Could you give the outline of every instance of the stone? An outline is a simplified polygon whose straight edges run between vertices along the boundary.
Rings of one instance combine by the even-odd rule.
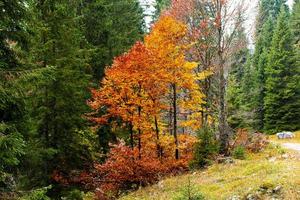
[[[282,131],[284,132],[280,132],[276,134],[277,138],[280,139],[290,139],[295,137],[293,133],[288,131]]]
[[[273,193],[277,194],[281,192],[282,188],[283,187],[279,185],[275,187],[272,191]]]
[[[237,195],[234,195],[227,200],[241,200],[241,197]]]

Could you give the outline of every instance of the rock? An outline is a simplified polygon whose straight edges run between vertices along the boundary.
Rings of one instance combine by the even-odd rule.
[[[234,160],[230,157],[221,157],[217,159],[218,164],[219,163],[230,164],[234,163]]]
[[[234,195],[227,200],[241,200],[241,197],[237,195]]]
[[[163,181],[161,181],[158,183],[158,186],[161,190],[164,186]]]
[[[249,194],[246,196],[246,200],[260,200],[261,198],[256,194]]]
[[[269,162],[275,162],[276,161],[276,157],[273,157],[269,159]]]
[[[283,154],[282,157],[284,159],[288,159],[289,157],[289,155],[287,154]]]
[[[278,139],[290,139],[295,137],[293,133],[291,132],[286,131],[278,133],[276,135]]]
[[[272,191],[274,194],[277,194],[281,192],[282,188],[283,187],[279,185],[275,187]]]

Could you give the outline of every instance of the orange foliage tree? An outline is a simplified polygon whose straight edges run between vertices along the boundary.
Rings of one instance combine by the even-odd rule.
[[[191,130],[196,129],[201,125],[199,121],[199,110],[203,95],[197,87],[196,81],[197,79],[193,72],[198,63],[188,62],[185,57],[185,53],[189,46],[184,40],[187,33],[187,29],[185,25],[168,16],[160,17],[149,35],[145,37],[145,45],[140,42],[136,43],[128,52],[121,56],[115,58],[112,66],[106,69],[105,76],[100,89],[92,90],[92,99],[88,104],[95,110],[106,109],[106,114],[99,117],[94,117],[91,119],[100,124],[104,124],[112,117],[121,119],[124,126],[128,128],[130,132],[131,149],[134,149],[134,133],[137,133],[138,142],[139,158],[141,158],[142,153],[147,153],[148,149],[142,150],[142,146],[154,148],[154,145],[158,155],[161,159],[163,155],[168,155],[167,149],[175,149],[175,158],[179,159],[178,120],[181,127],[191,127]],[[172,139],[167,133],[169,127],[174,139]],[[168,120],[167,115],[172,116],[172,120]],[[170,142],[174,144],[170,146]]]

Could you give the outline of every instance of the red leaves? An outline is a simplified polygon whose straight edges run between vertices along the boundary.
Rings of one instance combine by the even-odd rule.
[[[95,165],[94,180],[94,184],[96,188],[96,193],[99,199],[108,198],[114,198],[118,196],[121,191],[132,189],[136,189],[140,186],[145,186],[149,184],[152,184],[160,180],[161,177],[168,175],[181,173],[188,170],[188,161],[184,159],[176,161],[172,159],[162,162],[158,159],[152,156],[142,156],[141,160],[138,157],[138,151],[136,148],[132,150],[128,147],[123,144],[125,143],[120,143],[112,148],[108,158],[106,162],[102,165],[98,164]]]

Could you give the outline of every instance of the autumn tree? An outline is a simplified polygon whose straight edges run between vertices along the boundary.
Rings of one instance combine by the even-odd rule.
[[[214,75],[204,81],[199,83],[200,88],[204,88],[206,104],[203,115],[205,124],[207,124],[210,115],[210,123],[218,127],[219,136],[221,143],[221,152],[225,153],[228,145],[229,137],[229,132],[227,122],[225,96],[226,84],[227,78],[226,73],[229,59],[233,52],[233,50],[237,50],[234,45],[233,40],[237,35],[237,29],[242,26],[242,21],[236,21],[232,24],[232,19],[234,19],[245,10],[243,3],[234,4],[230,1],[198,1],[190,0],[188,1],[174,1],[169,12],[172,15],[188,24],[190,30],[192,41],[195,41],[195,48],[190,55],[192,60],[200,62],[200,67],[198,71],[203,72],[214,73]]]

